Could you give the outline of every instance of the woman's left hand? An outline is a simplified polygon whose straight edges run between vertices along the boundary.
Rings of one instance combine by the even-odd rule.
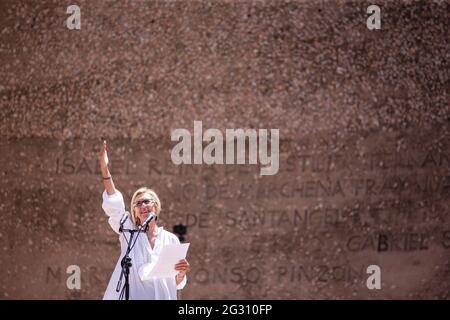
[[[181,277],[185,277],[183,276],[189,271],[190,267],[190,265],[186,259],[181,259],[175,266],[175,270],[179,271],[178,275]]]

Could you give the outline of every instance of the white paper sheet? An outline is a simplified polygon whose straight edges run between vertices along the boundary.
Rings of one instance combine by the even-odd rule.
[[[162,249],[159,257],[157,261],[151,263],[147,263],[143,265],[139,268],[139,275],[142,281],[149,280],[152,278],[166,278],[175,277],[178,272],[175,268],[175,264],[177,264],[180,260],[185,259],[188,251],[189,243],[184,243],[180,244],[171,244],[165,245]]]

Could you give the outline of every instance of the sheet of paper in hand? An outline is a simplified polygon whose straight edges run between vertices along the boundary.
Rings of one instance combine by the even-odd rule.
[[[177,264],[180,260],[185,259],[188,251],[189,243],[184,243],[180,244],[169,244],[164,246],[161,251],[159,258],[154,262],[143,264],[139,269],[139,276],[142,281],[149,280],[152,278],[166,278],[175,277],[178,272],[175,268],[175,264]]]

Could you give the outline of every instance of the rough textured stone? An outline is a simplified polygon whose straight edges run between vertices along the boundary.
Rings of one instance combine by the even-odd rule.
[[[188,225],[186,241],[192,243],[188,257],[192,267],[182,298],[196,299],[411,298],[449,298],[450,212],[449,2],[445,1],[376,1],[381,8],[382,30],[366,29],[367,9],[372,1],[216,1],[212,2],[136,1],[76,1],[81,9],[81,31],[65,28],[66,6],[60,1],[1,1],[0,5],[0,176],[1,247],[0,298],[101,298],[119,253],[118,242],[101,209],[101,186],[95,154],[102,137],[108,139],[115,183],[126,196],[127,209],[132,192],[143,184],[154,188],[163,200],[162,223],[169,231],[176,222]],[[193,120],[202,120],[204,128],[280,128],[280,172],[273,176],[259,176],[259,167],[246,165],[174,165],[171,160],[171,130],[184,127],[193,132]],[[382,267],[382,290],[368,290],[366,268],[373,263]],[[82,290],[68,290],[66,267],[77,264],[82,270]]]

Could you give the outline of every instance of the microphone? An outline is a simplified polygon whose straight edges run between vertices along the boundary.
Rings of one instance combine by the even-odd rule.
[[[129,217],[129,212],[126,211],[123,215],[120,221],[120,224],[119,231],[122,232],[123,226],[125,222]]]
[[[154,219],[157,220],[157,216],[156,213],[152,212],[150,212],[148,217],[146,219],[141,225],[139,228],[139,230],[145,229],[143,230],[146,231],[149,223]]]

